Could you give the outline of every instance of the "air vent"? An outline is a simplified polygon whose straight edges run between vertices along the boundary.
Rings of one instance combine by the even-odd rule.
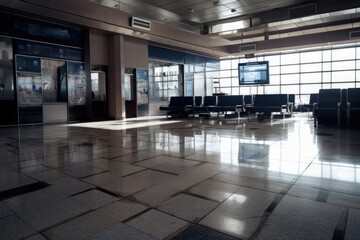
[[[150,31],[151,27],[151,22],[147,20],[135,17],[132,17],[131,20],[131,27],[137,28]]]
[[[359,39],[360,37],[360,30],[358,31],[350,31],[349,33],[349,37],[350,41],[352,39]]]
[[[312,3],[310,4],[302,5],[297,7],[289,8],[289,17],[290,19],[294,19],[309,16],[318,14],[317,13],[317,7],[316,3]]]
[[[254,44],[249,44],[251,45],[246,45],[240,46],[240,52],[252,51],[256,51],[256,45]]]

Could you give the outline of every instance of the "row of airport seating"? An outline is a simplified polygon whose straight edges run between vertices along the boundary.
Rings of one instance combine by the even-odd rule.
[[[313,106],[314,126],[316,127],[319,125],[326,125],[333,124],[339,126],[360,126],[360,88],[349,88],[347,89],[320,89],[317,96],[317,100]]]
[[[241,113],[247,113],[248,117],[253,113],[260,115],[269,116],[271,119],[275,113],[281,114],[284,118],[288,115],[292,115],[294,99],[296,95],[290,94],[268,94],[264,95],[235,95],[203,96],[183,96],[171,97],[169,105],[164,106],[160,106],[160,111],[167,111],[167,116],[188,115],[193,115],[197,114],[210,116],[212,113],[216,113],[218,118],[222,114],[226,114],[230,113],[236,114],[239,118]]]

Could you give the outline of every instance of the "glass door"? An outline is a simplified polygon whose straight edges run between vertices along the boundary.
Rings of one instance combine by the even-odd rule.
[[[157,115],[164,114],[159,111],[159,106],[164,105],[168,105],[171,97],[174,96],[182,96],[183,92],[182,81],[183,83],[182,74],[182,70],[181,65],[169,63],[155,62],[149,62],[149,107],[150,115]]]
[[[98,70],[99,71],[92,71],[91,74],[91,82],[92,104],[92,116],[93,120],[103,120],[108,119],[107,95],[106,84],[106,73],[107,72]]]
[[[14,87],[13,60],[13,54],[12,43],[11,39],[7,38],[0,37],[0,107],[3,113],[0,119],[0,125],[17,124],[17,107],[15,99]]]
[[[66,62],[64,61],[50,60],[42,59],[41,62],[42,88],[43,90],[43,123],[66,122],[68,121],[67,92],[67,79]]]

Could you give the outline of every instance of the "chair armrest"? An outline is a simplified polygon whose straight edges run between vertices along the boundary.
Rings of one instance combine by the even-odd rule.
[[[236,105],[235,107],[235,111],[238,112],[239,111],[243,111],[244,110],[243,105]]]
[[[185,110],[189,110],[188,111],[193,109],[193,105],[185,105]]]

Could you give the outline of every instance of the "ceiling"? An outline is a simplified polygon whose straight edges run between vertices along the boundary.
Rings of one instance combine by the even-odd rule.
[[[180,0],[88,0],[108,7],[114,8],[132,15],[163,23],[175,27],[200,34],[204,34],[215,39],[223,39],[230,40],[232,44],[241,44],[302,35],[333,31],[341,29],[350,29],[360,27],[360,1],[356,0],[314,0],[310,1],[304,0]],[[227,23],[237,21],[242,21],[246,25],[227,31],[215,30],[216,25]]]

